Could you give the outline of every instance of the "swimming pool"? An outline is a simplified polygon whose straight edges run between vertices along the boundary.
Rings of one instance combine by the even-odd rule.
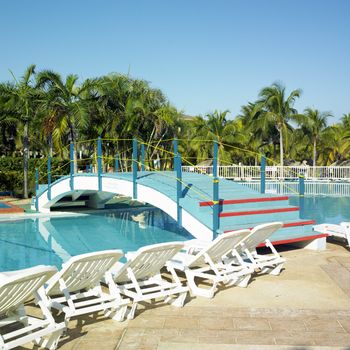
[[[178,227],[177,223],[165,213],[156,208],[137,208],[139,209],[103,211],[97,214],[80,216],[41,218],[0,222],[0,271],[9,271],[34,266],[40,264],[54,265],[60,268],[63,262],[75,255],[95,251],[107,249],[121,249],[125,252],[133,251],[144,245],[170,241],[182,241],[193,238],[187,231]],[[304,197],[300,216],[304,219],[313,219],[318,223],[338,223],[342,221],[350,221],[350,197]],[[291,205],[299,206],[299,197],[292,197],[289,201]]]
[[[125,252],[132,251],[149,244],[171,241],[182,241],[193,238],[187,231],[181,229],[173,219],[158,209],[149,208],[145,209],[116,210],[85,216],[40,218],[9,221],[0,223],[0,271],[16,270],[41,264],[54,265],[60,268],[62,264],[72,256],[79,254],[108,249],[121,249]]]

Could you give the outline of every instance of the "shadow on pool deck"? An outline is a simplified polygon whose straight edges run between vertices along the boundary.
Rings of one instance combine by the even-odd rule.
[[[60,340],[59,349],[63,350],[92,349],[106,350],[119,349],[178,350],[189,349],[194,350],[225,349],[283,349],[350,349],[350,296],[347,283],[350,279],[350,253],[340,244],[328,243],[328,250],[319,252],[307,250],[287,250],[282,253],[287,259],[284,271],[277,277],[268,275],[258,276],[245,288],[232,287],[219,290],[214,299],[193,298],[181,309],[162,304],[155,307],[141,307],[134,320],[118,322],[100,317],[83,317],[70,321],[68,333]]]

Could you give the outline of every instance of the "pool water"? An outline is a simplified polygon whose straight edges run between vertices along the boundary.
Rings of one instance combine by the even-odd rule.
[[[0,222],[0,271],[7,271],[25,268],[41,264],[60,266],[73,255],[108,249],[121,249],[125,252],[132,251],[146,245],[170,241],[182,241],[193,238],[187,231],[178,227],[177,223],[166,214],[155,208],[140,208],[127,210],[112,210],[94,215],[28,219],[4,222]],[[343,221],[350,221],[350,198],[344,197],[305,197],[300,201],[300,197],[292,197],[289,204],[301,207],[300,215],[302,219],[312,219],[319,223],[339,223]]]
[[[176,222],[160,210],[151,208],[146,210],[141,209],[121,211],[110,211],[95,215],[55,218],[41,218],[10,221],[0,223],[0,271],[10,271],[34,266],[39,264],[54,265],[60,268],[62,264],[72,256],[100,250],[113,249],[121,249],[125,252],[136,250],[142,246],[169,241],[182,241],[193,238],[187,231],[178,227]]]
[[[326,223],[331,223],[338,224],[343,221],[350,221],[350,197],[336,197],[317,196],[313,197],[302,197],[300,202],[300,197],[291,197],[288,202],[292,205],[300,207],[300,217],[303,219],[311,219],[315,220],[317,224]]]

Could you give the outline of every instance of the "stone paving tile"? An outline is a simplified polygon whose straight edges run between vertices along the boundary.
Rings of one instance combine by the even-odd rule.
[[[234,324],[232,318],[226,317],[203,317],[199,318],[199,328],[201,329],[205,329],[209,330],[214,329],[218,330],[227,329],[232,329],[234,328]]]
[[[272,332],[258,331],[241,331],[235,333],[235,337],[237,345],[238,344],[245,344],[264,345],[274,345],[276,344],[274,335]]]
[[[306,331],[306,326],[302,318],[296,319],[295,318],[289,319],[285,319],[269,318],[268,321],[270,325],[272,330],[274,330],[288,332],[302,331]]]
[[[341,324],[337,320],[331,319],[324,319],[316,318],[312,317],[314,318],[308,318],[304,319],[305,324],[308,331],[325,332],[340,333],[344,333],[345,331]]]
[[[244,330],[271,330],[271,327],[268,320],[262,318],[258,319],[250,318],[240,318],[236,317],[238,318],[233,318],[233,321],[235,329]]]
[[[199,322],[198,318],[190,317],[167,317],[164,324],[164,328],[178,328],[195,329],[199,327]]]
[[[346,332],[350,333],[350,318],[346,319],[340,318],[338,318],[338,320]]]
[[[298,333],[296,334],[281,334],[277,336],[274,338],[277,345],[285,345],[304,346],[311,346],[316,345],[316,344],[313,338],[309,337],[306,333]]]
[[[157,316],[149,316],[147,317],[137,317],[134,319],[129,321],[128,326],[128,328],[162,328],[164,325],[165,321],[165,317]]]

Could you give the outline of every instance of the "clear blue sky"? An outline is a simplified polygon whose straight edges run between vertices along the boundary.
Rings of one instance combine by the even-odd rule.
[[[42,0],[0,0],[0,80],[11,80],[8,69],[12,69],[16,75],[21,75],[29,64],[35,63],[39,70],[48,68],[64,74],[77,73],[82,79],[114,72],[126,73],[130,70],[131,76],[147,80],[155,87],[162,89],[175,106],[190,115],[203,114],[218,109],[229,109],[234,117],[242,105],[255,100],[260,89],[276,81],[284,82],[288,91],[300,87],[304,94],[295,106],[301,110],[308,106],[333,112],[335,121],[344,113],[350,113],[350,0],[186,0],[130,0],[126,1],[110,0],[58,0],[54,1]]]

